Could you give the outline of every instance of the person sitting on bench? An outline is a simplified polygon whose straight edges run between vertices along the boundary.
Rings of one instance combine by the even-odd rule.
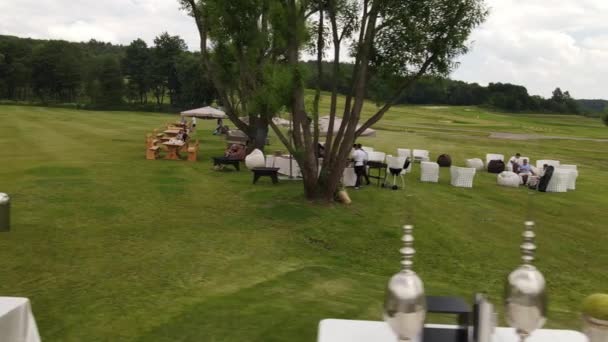
[[[225,153],[225,157],[228,159],[235,160],[244,160],[246,153],[245,146],[244,146],[240,144],[232,144],[227,150]]]

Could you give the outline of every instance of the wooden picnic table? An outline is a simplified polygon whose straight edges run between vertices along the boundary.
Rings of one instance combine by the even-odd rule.
[[[163,145],[167,146],[168,150],[168,153],[165,159],[172,160],[180,160],[179,150],[185,145],[185,142],[178,140],[169,140],[171,141],[164,142]]]
[[[181,129],[168,129],[163,132],[163,133],[168,136],[176,136],[180,133]]]

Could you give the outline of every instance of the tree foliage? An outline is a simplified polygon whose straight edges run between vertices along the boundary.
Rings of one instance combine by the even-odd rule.
[[[0,36],[0,99],[52,104],[63,103],[76,103],[84,107],[99,107],[101,102],[106,107],[127,109],[131,108],[149,110],[180,110],[203,106],[212,102],[215,97],[214,87],[202,71],[199,54],[186,51],[185,43],[181,38],[164,33],[158,36],[155,46],[150,47],[141,39],[135,40],[127,47],[93,40],[83,43],[27,39],[8,36]],[[115,101],[111,106],[102,99],[104,71],[112,75],[114,82],[120,74],[124,86],[112,90]],[[151,92],[154,79],[159,100],[155,105],[147,105],[147,100]],[[108,62],[108,58],[120,62],[120,67],[117,71],[113,62]],[[171,105],[165,104],[164,100],[165,95],[170,98]],[[120,96],[116,95],[120,91]]]

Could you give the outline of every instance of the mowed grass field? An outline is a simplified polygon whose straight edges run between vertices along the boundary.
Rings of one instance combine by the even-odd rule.
[[[274,187],[267,178],[252,186],[250,172],[213,172],[210,157],[223,153],[224,140],[210,134],[215,122],[200,121],[196,138],[202,140],[198,163],[144,159],[144,134],[178,117],[164,114],[82,111],[44,108],[0,106],[0,190],[12,195],[12,232],[0,234],[0,295],[30,297],[43,341],[315,341],[318,322],[324,318],[380,320],[385,283],[399,269],[400,227],[406,223],[415,223],[415,268],[424,281],[428,295],[458,295],[469,299],[477,292],[486,292],[500,309],[504,279],[518,264],[523,220],[530,219],[537,221],[537,264],[548,281],[550,302],[548,327],[579,329],[579,304],[586,295],[608,290],[608,142],[577,140],[500,140],[488,138],[490,131],[590,138],[608,138],[608,129],[597,120],[570,116],[496,114],[475,107],[395,107],[377,127],[377,136],[359,142],[394,155],[397,148],[428,148],[433,159],[443,152],[451,155],[456,165],[464,165],[465,158],[484,158],[486,153],[512,154],[519,152],[534,159],[556,159],[578,165],[580,174],[575,192],[552,194],[496,186],[496,176],[483,172],[476,176],[473,190],[450,187],[448,169],[442,169],[439,184],[420,183],[418,164],[407,178],[405,192],[369,187],[349,192],[354,204],[323,206],[304,201],[301,183],[284,181]],[[281,149],[275,136],[268,151]],[[369,116],[375,107],[369,102],[364,109]],[[446,317],[429,317],[443,322]]]

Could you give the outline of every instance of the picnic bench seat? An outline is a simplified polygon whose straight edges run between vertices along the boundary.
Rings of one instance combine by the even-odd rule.
[[[155,160],[159,158],[160,147],[158,146],[150,146],[146,151],[146,159],[151,160]]]
[[[253,184],[256,184],[259,178],[263,176],[271,177],[273,185],[278,183],[278,172],[279,168],[265,167],[257,167],[250,170],[252,171],[254,176],[253,180]]]
[[[199,148],[199,142],[198,140],[193,144],[188,146],[187,149],[188,156],[187,160],[189,161],[193,161],[193,162],[197,161],[197,157]]]
[[[232,165],[238,171],[240,171],[240,164],[241,160],[237,159],[230,159],[226,157],[213,157],[214,165],[215,166]]]

